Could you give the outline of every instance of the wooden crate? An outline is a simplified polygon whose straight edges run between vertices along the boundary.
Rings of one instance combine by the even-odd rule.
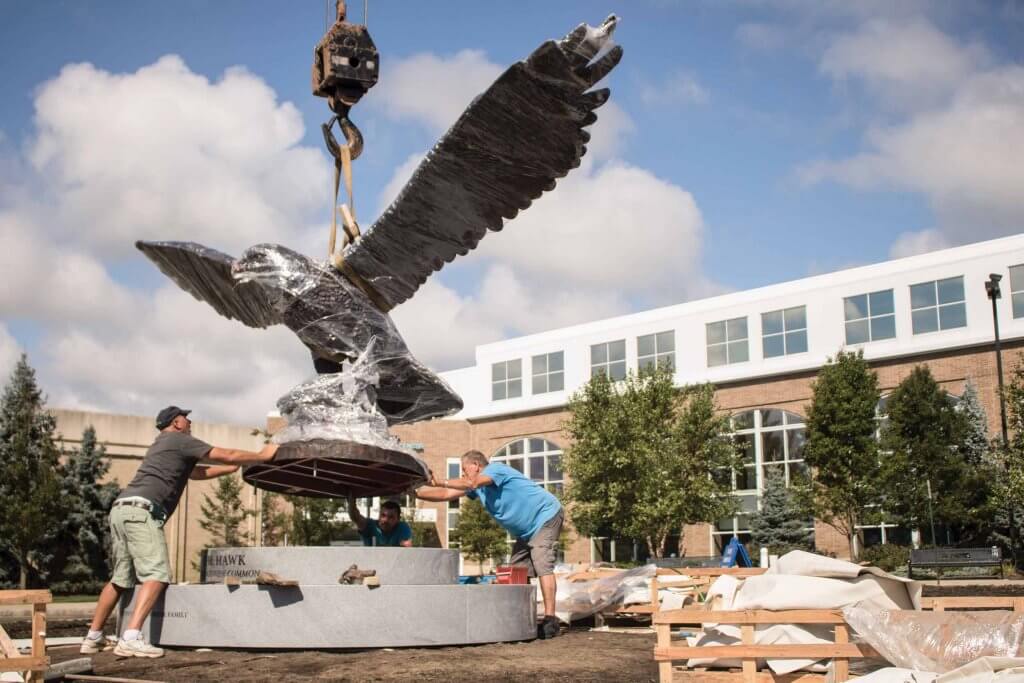
[[[49,667],[49,659],[45,653],[46,621],[46,605],[52,602],[52,596],[49,590],[9,590],[0,592],[0,605],[32,605],[31,655],[25,656],[21,655],[4,629],[0,625],[0,671],[9,671],[26,672],[26,681],[42,681],[44,672]]]
[[[725,611],[701,609],[665,610],[653,616],[657,639],[653,657],[659,662],[659,683],[671,683],[675,681],[725,683],[799,682],[826,681],[825,675],[799,672],[779,677],[769,671],[757,672],[757,658],[788,659],[834,659],[835,682],[849,681],[849,660],[854,658],[877,657],[878,653],[868,645],[849,643],[849,629],[840,610],[787,610],[781,611],[755,610]],[[765,624],[834,624],[834,642],[825,644],[778,645],[756,645],[755,640],[755,626]],[[702,625],[709,624],[732,624],[740,626],[742,642],[730,645],[692,646],[672,645],[671,632],[674,625]],[[674,671],[673,661],[692,658],[737,659],[742,660],[742,671],[736,672],[725,671],[691,670]]]

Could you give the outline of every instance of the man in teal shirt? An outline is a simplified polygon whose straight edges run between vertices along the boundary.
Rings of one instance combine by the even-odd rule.
[[[381,504],[378,520],[367,520],[358,510],[354,497],[350,496],[348,500],[348,509],[350,518],[356,526],[365,546],[412,547],[412,529],[407,523],[401,520],[401,508],[395,501],[386,501]]]
[[[456,499],[462,496],[480,500],[487,511],[516,539],[511,558],[511,564],[527,564],[530,576],[538,576],[544,605],[544,617],[537,634],[544,639],[559,635],[559,622],[555,614],[555,600],[556,584],[553,572],[558,541],[564,519],[563,508],[556,497],[518,471],[502,463],[489,463],[481,452],[473,450],[462,455],[463,478],[440,481],[432,480],[433,486],[420,488],[415,492],[418,498],[433,501],[444,501]]]

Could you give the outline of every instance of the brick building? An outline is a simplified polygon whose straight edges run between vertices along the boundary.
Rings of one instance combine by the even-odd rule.
[[[523,470],[527,475],[556,491],[564,485],[560,454],[569,444],[562,428],[566,400],[596,372],[608,372],[614,379],[661,359],[672,361],[678,385],[708,381],[716,385],[719,408],[731,415],[738,440],[745,446],[745,467],[734,476],[733,489],[740,502],[740,514],[711,524],[686,528],[684,546],[686,555],[714,555],[733,534],[745,537],[747,512],[757,507],[766,467],[777,467],[788,475],[802,467],[803,421],[817,370],[840,349],[861,349],[879,376],[883,398],[918,364],[927,364],[942,387],[958,396],[968,380],[975,383],[994,434],[998,433],[999,417],[991,303],[983,286],[990,273],[1002,274],[1002,299],[997,303],[1004,348],[1004,373],[1009,374],[1024,347],[1024,236],[1013,236],[554,330],[477,347],[473,366],[442,374],[465,401],[465,409],[452,418],[399,427],[395,430],[405,442],[415,442],[434,471],[455,475],[460,454],[472,447]],[[633,548],[629,539],[588,539],[573,535],[566,561],[630,558]],[[829,527],[816,520],[814,537],[819,550],[847,556],[846,541]],[[867,544],[906,539],[906,531],[889,523],[863,529]],[[458,521],[457,505],[418,503],[436,509],[441,541]]]

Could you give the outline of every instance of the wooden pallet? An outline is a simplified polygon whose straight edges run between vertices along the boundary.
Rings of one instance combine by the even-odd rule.
[[[45,653],[46,621],[46,605],[52,602],[52,596],[49,590],[9,590],[0,592],[0,605],[32,605],[31,655],[22,656],[4,629],[0,625],[0,671],[9,671],[26,672],[25,681],[42,681],[44,673],[50,662]]]
[[[834,659],[834,681],[841,682],[849,680],[849,660],[854,658],[877,657],[878,653],[868,645],[849,643],[849,629],[840,610],[786,610],[782,611],[756,610],[725,611],[698,609],[665,610],[653,616],[657,639],[653,657],[659,662],[659,683],[671,683],[675,681],[706,681],[740,683],[758,683],[768,681],[781,681],[807,683],[826,680],[823,674],[798,673],[778,677],[770,672],[757,672],[757,658],[784,659]],[[759,645],[755,643],[755,627],[763,624],[834,624],[834,642],[825,644],[773,645]],[[673,625],[702,625],[709,624],[732,624],[740,626],[742,642],[738,644],[703,646],[674,646],[670,640]],[[742,660],[742,671],[673,670],[673,661],[691,658],[738,659]]]

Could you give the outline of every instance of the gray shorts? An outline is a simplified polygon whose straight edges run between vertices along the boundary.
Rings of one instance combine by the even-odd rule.
[[[518,538],[514,544],[509,564],[516,565],[527,565],[529,577],[539,577],[553,574],[557,547],[564,519],[564,511],[560,510],[550,519],[529,539]]]

